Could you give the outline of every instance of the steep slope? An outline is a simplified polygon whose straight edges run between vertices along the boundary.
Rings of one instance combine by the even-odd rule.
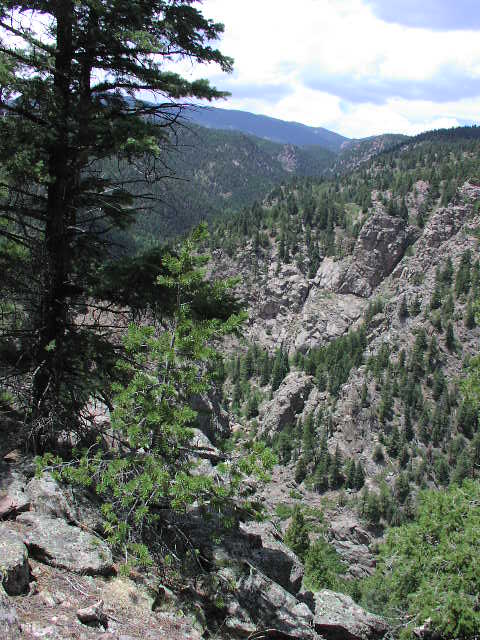
[[[133,231],[138,245],[158,242],[186,232],[201,221],[227,215],[233,211],[263,199],[274,187],[290,180],[292,176],[320,176],[333,161],[334,154],[321,147],[302,148],[289,144],[279,144],[234,131],[211,130],[203,127],[191,126],[178,129],[176,144],[167,157],[166,178],[153,184],[151,188],[155,200],[148,203],[148,212],[139,219]]]
[[[300,146],[306,146],[317,145],[334,152],[338,153],[342,146],[348,139],[345,137],[321,127],[312,127],[295,122],[288,122],[270,117],[237,110],[206,107],[191,111],[188,116],[192,121],[205,127],[216,129],[235,130],[279,143]]]
[[[413,516],[416,492],[422,487],[439,487],[478,473],[478,413],[459,396],[458,385],[468,358],[477,353],[479,333],[472,307],[480,292],[480,264],[478,258],[480,142],[478,132],[469,128],[454,132],[433,132],[379,155],[342,179],[305,182],[274,192],[262,212],[243,212],[237,220],[217,227],[212,239],[217,274],[241,273],[241,292],[249,302],[250,317],[245,341],[230,358],[225,395],[245,428],[274,445],[282,461],[276,472],[276,483],[263,494],[271,509],[303,503],[307,505],[346,504],[351,515],[360,513],[372,526],[399,523]],[[351,540],[337,543],[354,573],[361,553]]]

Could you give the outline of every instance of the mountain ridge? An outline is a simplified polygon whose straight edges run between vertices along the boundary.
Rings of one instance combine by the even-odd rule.
[[[245,111],[212,107],[200,107],[195,109],[191,109],[183,117],[207,128],[230,130],[235,130],[283,144],[293,144],[300,147],[309,146],[321,146],[336,153],[340,151],[344,143],[350,140],[342,135],[322,127],[313,127],[293,121],[287,121],[260,114],[255,114]]]

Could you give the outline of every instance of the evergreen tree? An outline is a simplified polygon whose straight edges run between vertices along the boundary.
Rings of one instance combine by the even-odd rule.
[[[404,295],[401,300],[398,310],[398,316],[401,322],[402,321],[403,321],[408,317],[409,313],[408,307],[407,300],[406,296]]]
[[[380,521],[381,515],[381,511],[379,499],[377,494],[373,492],[369,492],[368,498],[366,502],[364,514],[368,521],[372,524],[377,525]]]
[[[356,466],[354,484],[354,486],[357,491],[361,489],[364,485],[365,481],[365,473],[362,465],[360,461]]]
[[[303,514],[300,508],[297,506],[294,510],[291,521],[285,533],[284,540],[285,544],[304,562],[305,557],[309,547],[309,540],[308,533]]]
[[[345,487],[352,489],[355,487],[355,481],[356,467],[354,459],[349,459],[346,464],[344,469],[345,481]]]
[[[22,294],[21,306],[28,315],[21,348],[27,354],[32,383],[31,420],[34,424],[37,443],[49,436],[45,430],[75,430],[74,418],[92,395],[100,396],[99,388],[108,386],[117,357],[109,355],[102,328],[77,324],[76,319],[90,309],[96,286],[106,284],[101,268],[108,248],[108,229],[124,229],[141,212],[145,212],[153,192],[152,184],[163,176],[168,165],[164,152],[174,146],[168,132],[172,132],[187,98],[212,99],[225,96],[203,80],[189,81],[168,69],[170,61],[188,57],[192,62],[218,64],[223,71],[230,71],[232,62],[211,45],[223,31],[223,26],[205,18],[191,1],[149,0],[128,3],[121,0],[84,1],[64,0],[57,2],[46,0],[38,2],[2,2],[0,7],[2,51],[0,150],[4,196],[0,203],[0,236],[27,250],[34,278],[17,285]],[[147,103],[137,99],[137,93],[146,88],[161,99]],[[135,180],[125,176],[127,167],[135,171]]]
[[[362,408],[367,408],[369,405],[369,400],[368,387],[365,381],[364,382],[362,386],[360,397],[360,404]]]
[[[469,299],[464,313],[464,321],[466,329],[473,329],[476,325],[475,314],[473,304],[471,299]]]
[[[454,351],[456,347],[455,335],[454,334],[453,326],[451,322],[449,322],[446,328],[445,340],[445,344],[448,350],[450,351]]]
[[[471,282],[471,250],[466,250],[462,255],[458,271],[457,272],[455,283],[455,293],[457,297],[463,294],[467,294],[470,288]]]
[[[409,482],[408,477],[403,471],[397,477],[395,481],[395,495],[399,502],[403,504],[407,498],[410,493],[410,486]]]
[[[305,479],[307,475],[307,466],[305,461],[303,457],[299,457],[295,470],[295,481],[297,484],[301,484]]]
[[[313,414],[309,414],[306,418],[303,426],[302,441],[303,456],[307,463],[312,461],[314,456],[316,430],[315,429],[315,425],[313,417]]]
[[[340,450],[337,444],[336,449],[331,461],[329,471],[329,482],[330,488],[335,489],[339,487],[343,482],[344,478],[341,472],[342,468],[342,459]]]

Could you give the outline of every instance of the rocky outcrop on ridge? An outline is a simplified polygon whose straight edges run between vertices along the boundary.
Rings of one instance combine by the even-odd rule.
[[[286,376],[279,388],[273,399],[262,407],[259,418],[260,428],[259,435],[271,437],[278,431],[284,427],[295,423],[296,416],[302,412],[305,402],[309,395],[313,387],[313,378],[300,372],[292,372]]]
[[[338,289],[339,293],[349,293],[365,298],[370,297],[375,288],[391,273],[403,256],[407,248],[418,236],[418,230],[413,227],[407,226],[402,219],[389,216],[381,213],[377,213],[368,219],[364,225],[357,240],[350,263]]]

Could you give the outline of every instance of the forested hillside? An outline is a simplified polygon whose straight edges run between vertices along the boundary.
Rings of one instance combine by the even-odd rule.
[[[208,107],[194,110],[187,117],[197,123],[208,128],[238,131],[278,143],[294,145],[303,147],[315,145],[336,153],[340,151],[343,145],[348,142],[347,138],[321,127],[311,127],[295,122],[287,122],[269,117],[236,110]]]
[[[137,220],[133,233],[136,247],[159,243],[185,233],[201,221],[222,217],[227,217],[236,210],[262,200],[274,187],[290,180],[292,176],[319,176],[333,163],[334,154],[321,146],[299,147],[271,142],[238,132],[216,130],[190,125],[176,127],[174,148],[168,159],[165,174],[172,177],[155,182],[152,188],[151,195],[154,199],[144,215]]]
[[[188,80],[170,69],[181,60],[232,72],[234,62],[215,47],[225,27],[203,15],[199,0],[43,0],[39,2],[0,2],[0,531],[0,631],[6,639],[324,640],[474,640],[480,636],[480,350],[480,128],[468,127],[434,131],[411,137],[387,134],[349,142],[331,132],[235,112],[218,112],[229,126],[259,126],[258,135],[193,125],[179,127],[178,116],[188,103],[227,97],[205,80]],[[147,103],[138,97],[147,90],[157,98]],[[305,144],[318,136],[323,145]]]
[[[249,301],[250,319],[245,340],[226,361],[225,401],[254,439],[269,442],[281,462],[274,472],[276,489],[264,495],[281,522],[299,508],[306,522],[316,522],[310,508],[327,509],[333,519],[327,533],[339,555],[336,560],[313,546],[306,568],[314,577],[322,564],[320,584],[339,584],[337,562],[342,559],[352,576],[372,573],[368,557],[355,538],[338,532],[338,506],[366,522],[373,540],[386,528],[415,520],[420,490],[439,490],[479,476],[480,444],[478,398],[463,384],[478,353],[478,305],[480,273],[478,246],[480,191],[480,135],[476,127],[429,133],[399,144],[335,179],[303,180],[273,191],[264,204],[214,226],[210,242],[218,274],[242,273],[241,295]],[[412,582],[407,593],[398,581],[393,592],[374,593],[389,571],[381,564],[383,575],[358,586],[368,607],[384,614],[410,607],[419,628],[432,613]],[[448,637],[465,637],[479,626],[470,605],[475,582],[459,586],[462,596],[455,606],[444,592],[445,609],[432,624]],[[410,562],[408,552],[392,530],[384,560],[405,552],[404,563]],[[448,612],[459,606],[466,621],[449,632]],[[435,589],[435,577],[431,576],[425,590]],[[301,526],[297,524],[294,539],[298,542]],[[468,555],[475,550],[462,540]],[[395,572],[389,579],[402,580]],[[298,489],[287,490],[293,481]]]

